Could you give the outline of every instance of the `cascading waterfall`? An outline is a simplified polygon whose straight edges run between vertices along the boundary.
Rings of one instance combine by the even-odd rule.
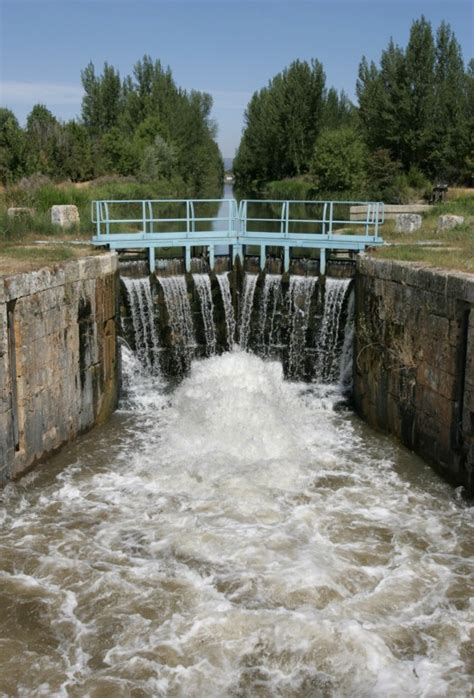
[[[137,357],[140,362],[150,373],[155,374],[159,373],[159,342],[154,319],[154,308],[149,277],[137,278],[121,277],[126,288],[130,309]]]
[[[343,307],[350,284],[351,279],[337,279],[326,277],[324,311],[319,331],[317,335],[317,348],[315,374],[316,382],[333,383],[338,381],[341,373],[341,358],[342,350],[340,326]]]
[[[216,353],[216,336],[214,319],[213,315],[214,311],[210,278],[208,274],[192,274],[194,282],[200,300],[201,308],[201,312],[204,328],[206,344],[206,355],[210,356]]]
[[[229,281],[229,272],[217,275],[217,280],[220,288],[223,304],[225,316],[227,335],[227,340],[228,350],[233,348],[235,337],[235,328],[236,326],[230,286]]]
[[[170,276],[168,277],[158,277],[161,286],[163,290],[165,303],[168,313],[169,321],[172,332],[172,342],[177,358],[181,360],[185,371],[189,369],[196,345],[191,309],[187,290],[186,281],[184,276]]]
[[[260,301],[259,324],[259,345],[262,356],[269,356],[272,346],[278,343],[277,330],[275,320],[278,307],[281,302],[281,275],[270,274],[266,274],[262,293]]]
[[[291,331],[289,343],[288,364],[288,376],[293,379],[300,377],[304,374],[305,358],[305,351],[307,344],[307,333],[309,325],[311,301],[317,280],[317,277],[296,276],[290,276],[290,282],[288,294],[288,313],[291,320]]]
[[[353,359],[353,352],[355,329],[355,295],[353,287],[349,292],[349,297],[347,303],[347,314],[344,332],[344,338],[339,365],[339,384],[344,391],[350,391],[352,387]]]
[[[240,347],[245,350],[248,346],[250,331],[250,325],[257,278],[258,278],[256,274],[245,274],[242,294],[242,298],[240,311],[239,338]]]
[[[324,307],[319,311],[320,302],[316,296],[317,277],[294,275],[290,276],[288,290],[285,294],[281,275],[267,274],[263,277],[248,273],[244,275],[239,320],[239,336],[241,349],[248,350],[250,345],[262,357],[278,357],[285,363],[287,376],[292,380],[313,377],[317,383],[338,384],[346,388],[350,386],[353,331],[353,300],[349,296],[350,280],[327,278],[325,282]],[[200,312],[203,331],[196,336],[203,345],[200,355],[212,356],[223,349],[232,349],[236,326],[228,272],[216,276],[222,299],[225,321],[226,341],[218,331],[215,323],[211,279],[208,274],[193,273],[196,307],[191,308],[185,276],[158,277],[163,292],[171,333],[162,338],[167,348],[160,348],[155,324],[151,288],[148,278],[138,279],[124,278],[130,305],[135,344],[140,362],[151,372],[157,372],[159,355],[163,371],[181,375],[189,370],[197,345],[193,320]],[[256,291],[259,277],[263,281],[257,297]],[[158,314],[155,322],[160,322]]]

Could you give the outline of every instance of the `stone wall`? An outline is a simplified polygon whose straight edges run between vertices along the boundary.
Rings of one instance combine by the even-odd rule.
[[[474,275],[431,269],[412,264],[378,260],[362,255],[358,260],[356,280],[356,333],[354,363],[354,396],[357,412],[373,426],[395,435],[408,447],[423,457],[451,481],[466,488],[473,495],[474,447]]]
[[[72,261],[60,266],[28,273],[0,277],[0,483],[16,477],[84,431],[107,418],[115,408],[118,395],[118,359],[116,329],[118,274],[115,252]]]

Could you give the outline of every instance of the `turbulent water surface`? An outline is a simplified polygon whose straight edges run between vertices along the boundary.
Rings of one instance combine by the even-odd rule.
[[[470,594],[473,521],[471,510],[421,462],[385,438],[375,435],[343,408],[336,409],[337,389],[284,382],[280,365],[237,351],[193,363],[191,375],[172,391],[140,373],[128,352],[124,357],[129,385],[127,401],[106,427],[94,431],[44,467],[3,491],[0,507],[0,694],[10,696],[182,696],[186,697],[261,696],[461,697],[470,695]]]

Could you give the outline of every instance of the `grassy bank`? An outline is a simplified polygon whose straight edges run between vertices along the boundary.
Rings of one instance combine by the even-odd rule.
[[[28,243],[23,243],[14,244],[8,243],[2,245],[0,253],[0,275],[18,273],[37,270],[46,266],[52,266],[85,256],[100,254],[102,250],[87,244],[81,245],[64,242],[48,244],[39,244],[34,242]]]
[[[189,195],[182,188],[182,182],[157,182],[144,184],[124,178],[104,178],[79,186],[71,184],[56,185],[51,183],[35,183],[33,178],[29,178],[33,181],[20,185],[7,188],[0,192],[0,241],[29,241],[46,237],[52,237],[89,239],[93,233],[93,226],[91,222],[91,202],[95,200],[108,199],[125,200],[123,199],[179,198]],[[50,209],[53,205],[72,204],[78,207],[81,225],[73,227],[66,232],[51,223]],[[35,214],[12,218],[7,215],[8,207],[25,207],[33,210]]]
[[[468,196],[464,190],[457,195],[456,191],[452,192],[450,200],[443,204],[436,205],[424,216],[421,228],[413,233],[401,235],[395,231],[395,221],[386,221],[381,231],[384,241],[390,245],[376,250],[371,253],[380,258],[423,263],[431,266],[454,269],[474,273],[474,191],[470,190]],[[454,229],[437,232],[438,216],[447,214],[464,216],[464,223]]]

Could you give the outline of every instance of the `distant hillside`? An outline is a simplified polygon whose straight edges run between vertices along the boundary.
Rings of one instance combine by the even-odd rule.
[[[226,171],[232,170],[233,166],[233,158],[223,158],[224,163],[224,167]]]

